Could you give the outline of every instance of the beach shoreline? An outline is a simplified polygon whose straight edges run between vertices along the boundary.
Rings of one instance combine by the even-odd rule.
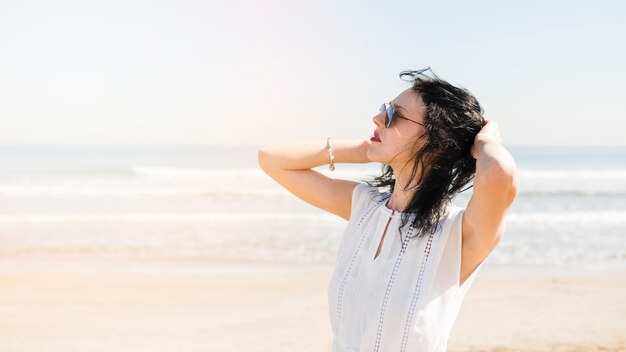
[[[93,260],[1,258],[0,267],[0,351],[57,351],[78,350],[101,351],[293,351],[330,351],[331,339],[326,290],[333,268],[310,266],[289,266],[263,263],[185,260]],[[550,274],[495,273],[486,271],[479,273],[466,297],[450,336],[448,351],[459,352],[483,351],[626,351],[626,337],[622,329],[626,324],[626,276],[622,273]]]

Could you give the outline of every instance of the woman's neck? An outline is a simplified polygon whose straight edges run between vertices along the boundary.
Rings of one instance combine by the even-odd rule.
[[[397,212],[404,212],[409,206],[417,188],[407,187],[407,181],[402,179],[396,179],[393,191],[390,198],[387,202],[387,207]]]

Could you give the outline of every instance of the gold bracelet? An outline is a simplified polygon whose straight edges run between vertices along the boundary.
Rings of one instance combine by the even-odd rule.
[[[330,159],[329,169],[330,171],[334,171],[335,170],[334,161],[335,156],[332,153],[332,151],[330,141],[330,137],[328,137],[327,140],[326,149],[330,150],[329,151],[329,161]]]

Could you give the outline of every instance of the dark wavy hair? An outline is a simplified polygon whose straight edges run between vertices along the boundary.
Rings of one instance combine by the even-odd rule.
[[[408,207],[403,210],[401,229],[405,226],[412,216],[412,226],[419,231],[414,237],[436,232],[440,220],[445,216],[446,206],[457,194],[472,187],[461,189],[475,177],[476,161],[470,153],[475,137],[485,124],[483,109],[477,100],[467,89],[454,86],[436,75],[428,68],[416,71],[402,71],[398,76],[406,81],[403,77],[408,76],[412,86],[412,90],[420,96],[426,106],[425,133],[415,138],[413,145],[409,145],[413,154],[409,162],[413,161],[412,174],[409,184],[413,184],[419,166],[420,176],[416,186],[409,189],[417,189]],[[387,164],[382,164],[381,174],[364,181],[372,187],[390,187],[390,192],[394,192],[395,180],[393,169]],[[431,76],[424,74],[425,70],[430,70]]]

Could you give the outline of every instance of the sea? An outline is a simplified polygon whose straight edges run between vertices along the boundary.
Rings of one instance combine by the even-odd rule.
[[[141,146],[81,145],[5,145],[0,147],[0,262],[18,259],[29,261],[60,258],[141,259],[219,261],[243,261],[296,267],[300,265],[327,268],[333,267],[340,241],[347,225],[346,220],[317,208],[294,196],[260,169],[257,160],[258,146],[196,146],[146,145]],[[626,146],[505,146],[516,160],[520,173],[520,190],[506,217],[506,234],[487,258],[482,270],[505,272],[626,272]],[[331,177],[362,181],[380,172],[380,163],[356,164],[340,163],[332,173],[326,165],[313,169]],[[455,205],[465,207],[473,193],[471,188],[454,198]]]

